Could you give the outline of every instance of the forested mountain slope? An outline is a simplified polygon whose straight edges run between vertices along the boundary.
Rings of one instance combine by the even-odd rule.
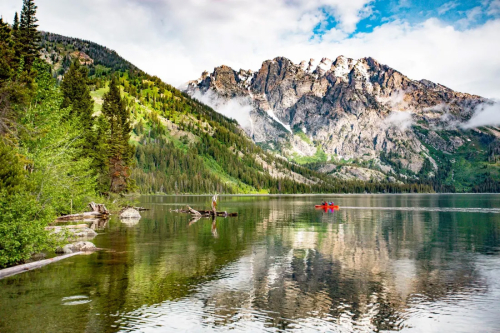
[[[383,179],[376,182],[358,181],[344,181],[275,156],[254,144],[237,123],[155,77],[145,73],[123,59],[115,52],[94,43],[43,32],[41,54],[53,66],[53,75],[61,79],[68,66],[76,58],[89,69],[91,94],[95,101],[96,114],[101,110],[103,94],[107,91],[109,79],[112,75],[118,76],[122,94],[131,113],[132,134],[131,139],[136,148],[135,155],[136,165],[132,172],[138,190],[143,193],[207,193],[217,191],[221,193],[300,193],[323,192],[381,192],[432,191],[430,187],[412,182],[390,182]]]

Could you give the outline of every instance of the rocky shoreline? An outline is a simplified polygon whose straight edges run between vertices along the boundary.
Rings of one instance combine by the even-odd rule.
[[[21,264],[0,270],[0,279],[8,277],[42,267],[47,265],[76,255],[87,254],[102,250],[90,241],[100,234],[96,233],[96,229],[104,229],[108,222],[110,215],[104,205],[99,205],[101,210],[103,206],[106,212],[104,219],[83,219],[79,220],[72,217],[76,216],[89,217],[88,213],[77,214],[71,215],[71,218],[63,217],[58,218],[54,223],[64,223],[68,222],[75,223],[79,222],[79,224],[66,225],[62,226],[49,226],[44,229],[59,238],[61,242],[67,244],[57,247],[54,252],[59,255],[45,260],[46,253],[37,253],[32,256],[32,262]],[[127,206],[122,209],[119,215],[121,221],[126,224],[134,224],[138,223],[141,217],[139,210],[145,210],[144,208]],[[92,203],[88,206],[93,207]]]

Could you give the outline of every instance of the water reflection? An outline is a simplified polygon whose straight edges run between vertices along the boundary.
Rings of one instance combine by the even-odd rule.
[[[25,331],[33,327],[73,327],[78,324],[90,331],[223,331],[231,329],[242,331],[379,331],[383,330],[452,331],[494,331],[500,327],[498,316],[500,287],[496,281],[499,275],[500,215],[492,213],[435,209],[435,207],[494,209],[499,199],[495,196],[487,196],[475,207],[459,196],[377,197],[376,196],[335,198],[342,205],[353,207],[416,207],[420,209],[348,209],[327,213],[310,209],[316,198],[220,198],[223,208],[240,213],[238,218],[192,219],[188,216],[168,212],[177,205],[203,206],[205,198],[147,198],[154,210],[147,212],[139,224],[127,226],[117,221],[110,221],[105,234],[96,238],[97,246],[114,250],[99,253],[12,279],[0,281],[0,331]],[[90,302],[60,309],[61,298],[87,294]],[[42,304],[46,313],[57,314],[59,321],[33,316],[40,309],[33,304]]]

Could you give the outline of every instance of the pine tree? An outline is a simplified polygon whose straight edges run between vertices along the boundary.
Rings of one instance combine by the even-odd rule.
[[[82,157],[88,157],[94,159],[96,153],[95,148],[97,141],[94,131],[94,120],[93,116],[94,108],[94,103],[90,94],[88,74],[88,68],[81,66],[77,58],[72,64],[65,75],[61,84],[61,89],[63,96],[63,101],[60,108],[71,108],[69,117],[78,122],[83,131],[83,138],[81,146],[82,152]]]
[[[0,18],[0,89],[4,82],[11,78],[13,74],[13,70],[12,65],[14,54],[12,47],[11,30],[8,24],[3,22],[3,18]]]
[[[113,78],[110,83],[110,90],[105,95],[102,109],[102,113],[109,127],[106,137],[107,149],[107,165],[109,166],[110,192],[119,193],[126,191],[130,188],[131,184],[129,179],[130,175],[130,167],[134,153],[134,148],[129,143],[131,129],[129,117],[129,112],[126,107],[125,102],[120,95],[120,90],[116,78]]]
[[[30,69],[34,61],[38,56],[40,50],[40,46],[39,46],[41,38],[39,33],[37,29],[38,28],[36,14],[37,7],[34,2],[34,0],[23,0],[23,6],[21,14],[21,18],[19,26],[19,39],[22,45],[22,55],[24,56],[27,69]]]
[[[18,14],[16,11],[14,18],[13,26],[12,27],[14,31],[18,31],[19,29],[19,19]]]
[[[71,65],[68,71],[65,75],[61,84],[61,90],[63,94],[63,102],[61,106],[63,108],[72,107],[70,115],[78,117],[82,120],[82,125],[86,128],[91,128],[94,103],[90,95],[90,90],[88,86],[89,81],[88,78],[88,68],[81,66],[77,58]]]

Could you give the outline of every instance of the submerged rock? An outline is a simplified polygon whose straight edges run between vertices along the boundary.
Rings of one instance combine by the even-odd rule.
[[[93,238],[93,237],[97,236],[97,234],[93,229],[89,228],[83,228],[85,229],[76,230],[74,231],[74,235],[77,237]]]
[[[70,254],[71,253],[83,251],[84,252],[97,250],[96,246],[93,243],[85,241],[79,241],[81,242],[71,243],[73,244],[68,244],[62,247],[58,247],[55,252],[58,253]]]
[[[120,218],[124,219],[128,218],[139,219],[141,218],[140,212],[133,208],[128,208],[121,212],[120,217]]]
[[[120,221],[124,224],[125,224],[129,226],[133,226],[138,224],[140,220],[140,218],[122,218]]]
[[[66,236],[70,238],[93,238],[98,235],[97,234],[93,229],[89,228],[85,225],[80,225],[76,226],[63,226],[49,227],[51,231],[55,234],[61,234]]]

